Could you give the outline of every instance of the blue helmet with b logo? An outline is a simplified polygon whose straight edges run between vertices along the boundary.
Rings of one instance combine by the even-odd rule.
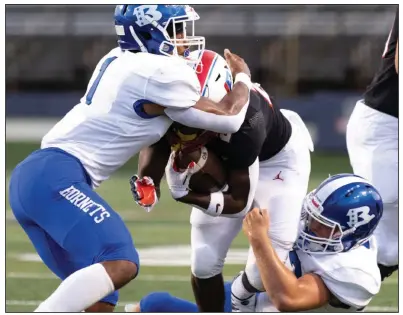
[[[189,53],[189,48],[196,45],[196,49],[204,49],[205,43],[204,37],[194,35],[195,28],[193,23],[200,18],[195,10],[191,7],[187,5],[167,5],[145,4],[143,5],[117,5],[115,11],[114,17],[115,21],[115,29],[119,39],[118,42],[120,47],[124,50],[132,50],[163,55],[178,55],[178,47],[182,46],[186,48],[184,54],[185,58]],[[191,29],[188,33],[187,24],[191,24]]]
[[[332,253],[345,252],[363,244],[370,238],[378,224],[383,212],[383,205],[381,197],[377,190],[365,179],[352,174],[339,174],[330,177],[323,182],[313,191],[305,197],[302,211],[301,222],[301,228],[297,242],[297,247],[305,252],[320,254],[327,254]],[[318,230],[327,231],[325,235],[318,235]]]

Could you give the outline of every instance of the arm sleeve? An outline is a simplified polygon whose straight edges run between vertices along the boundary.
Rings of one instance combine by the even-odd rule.
[[[186,126],[221,133],[233,133],[239,130],[243,122],[249,104],[249,100],[238,114],[230,116],[218,115],[191,108],[200,100],[200,84],[193,69],[182,61],[170,58],[164,67],[157,69],[147,82],[144,89],[144,99],[156,104],[166,107],[165,114],[171,119]]]
[[[227,116],[204,112],[200,110],[191,107],[186,109],[170,108],[166,108],[165,111],[166,115],[174,121],[186,126],[200,129],[207,130],[219,133],[233,133],[237,132],[240,128],[245,118],[248,106],[249,101],[241,110],[237,115],[233,115]]]

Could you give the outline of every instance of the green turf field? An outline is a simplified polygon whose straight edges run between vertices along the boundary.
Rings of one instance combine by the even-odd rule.
[[[165,290],[183,298],[192,299],[192,292],[189,280],[190,271],[189,264],[190,259],[189,252],[190,231],[189,220],[190,207],[177,203],[171,199],[165,185],[162,192],[162,199],[158,205],[151,213],[147,213],[133,203],[129,188],[128,179],[132,169],[136,170],[136,159],[124,166],[123,170],[104,183],[99,189],[99,193],[123,216],[132,234],[139,252],[142,265],[139,277],[121,291],[120,304],[117,310],[122,311],[121,306],[128,302],[138,301],[142,296],[152,291]],[[6,312],[24,312],[31,311],[57,287],[60,281],[52,275],[48,269],[39,261],[31,244],[19,225],[14,221],[7,201],[6,246]],[[346,156],[314,155],[312,161],[312,172],[310,188],[314,187],[321,180],[330,174],[351,171]],[[372,302],[369,311],[383,312],[388,311],[397,311],[398,303],[398,281],[396,274],[384,283],[381,292]],[[225,268],[225,275],[229,280],[243,268],[242,262],[246,260],[247,241],[241,233],[235,240]],[[8,175],[15,165],[29,152],[34,149],[36,145],[21,144],[10,144],[6,144],[6,159]]]

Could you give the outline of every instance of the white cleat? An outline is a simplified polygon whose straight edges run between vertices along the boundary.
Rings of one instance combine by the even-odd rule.
[[[256,304],[256,294],[254,294],[249,297],[245,299],[241,299],[237,298],[234,294],[231,294],[231,298],[232,312],[239,312],[243,313],[246,312],[248,313],[255,312]]]

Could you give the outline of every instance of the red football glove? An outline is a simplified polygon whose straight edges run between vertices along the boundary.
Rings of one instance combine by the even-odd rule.
[[[158,201],[158,197],[156,189],[152,178],[145,176],[143,178],[139,179],[138,175],[133,175],[130,180],[131,191],[134,199],[136,203],[142,207],[148,212],[150,212]]]

